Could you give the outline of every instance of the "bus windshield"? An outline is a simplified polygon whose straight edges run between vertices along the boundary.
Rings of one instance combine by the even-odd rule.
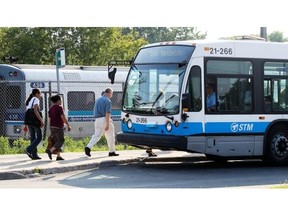
[[[131,113],[144,114],[159,114],[157,115],[174,114],[179,113],[179,94],[183,77],[187,66],[186,64],[178,65],[180,64],[155,64],[151,65],[133,65],[130,72],[128,76],[128,81],[126,86],[126,90],[124,98],[124,103],[123,110]]]
[[[124,92],[123,110],[131,113],[140,114],[146,114],[167,115],[179,113],[179,95],[182,84],[182,82],[187,66],[195,47],[191,46],[175,45],[167,45],[163,46],[157,46],[147,47],[140,50],[132,66],[127,78],[126,89],[125,94]]]

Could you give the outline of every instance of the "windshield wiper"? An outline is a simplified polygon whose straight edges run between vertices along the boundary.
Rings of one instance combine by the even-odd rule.
[[[156,103],[161,97],[162,96],[164,95],[164,92],[160,90],[160,92],[153,103],[152,104],[151,110],[153,108]]]
[[[174,117],[172,116],[168,116],[163,113],[167,113],[167,109],[166,108],[158,107],[154,109],[151,109],[151,111],[155,114],[160,114],[169,119],[172,121],[174,120]]]

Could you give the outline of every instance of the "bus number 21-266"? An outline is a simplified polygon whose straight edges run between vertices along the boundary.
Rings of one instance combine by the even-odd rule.
[[[214,54],[227,55],[232,55],[233,53],[232,48],[210,48],[210,54]]]
[[[136,118],[136,122],[139,123],[147,123],[147,118]]]

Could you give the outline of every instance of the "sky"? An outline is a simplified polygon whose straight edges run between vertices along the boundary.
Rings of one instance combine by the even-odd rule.
[[[264,2],[249,0],[234,1],[228,0],[196,0],[191,1],[185,0],[170,1],[154,0],[137,1],[133,0],[116,0],[94,1],[90,0],[72,1],[68,1],[51,0],[47,1],[29,0],[13,0],[13,13],[9,10],[1,10],[0,17],[0,26],[46,27],[59,26],[106,27],[108,26],[135,27],[156,27],[160,26],[173,27],[196,27],[202,33],[207,32],[207,39],[217,39],[221,37],[226,37],[238,35],[255,34],[260,34],[260,27],[267,27],[267,33],[269,34],[275,31],[283,32],[284,37],[288,37],[288,30],[286,5],[284,0],[262,1]],[[5,1],[1,3],[1,8],[11,8],[11,2]]]

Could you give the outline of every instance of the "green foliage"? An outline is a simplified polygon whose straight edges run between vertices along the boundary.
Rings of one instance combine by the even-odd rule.
[[[5,56],[12,56],[20,59],[16,63],[23,64],[54,64],[54,57],[56,49],[61,47],[65,47],[66,65],[107,65],[108,61],[113,60],[129,60],[133,58],[140,47],[148,43],[173,40],[201,39],[206,37],[206,34],[202,34],[193,27],[166,28],[168,27],[137,27],[131,28],[109,27],[37,27],[33,28],[23,27],[2,27],[0,30],[0,57]]]
[[[1,136],[0,139],[0,154],[5,154],[10,148],[8,140],[8,138],[6,137]]]
[[[122,31],[125,34],[133,32],[135,36],[136,37],[145,39],[148,43],[152,43],[164,41],[186,40],[190,40],[203,39],[208,35],[206,33],[202,34],[198,31],[196,27],[170,27],[172,28],[166,27],[135,27],[131,28],[123,28]]]
[[[105,27],[83,28],[85,27],[63,27],[49,28],[38,27],[34,28],[16,27],[12,27],[10,28],[0,28],[0,44],[1,56],[12,56],[20,59],[16,63],[23,64],[54,64],[54,57],[56,49],[61,47],[65,47],[66,63],[68,65],[107,65],[108,61],[119,58],[131,59],[135,54],[139,47],[148,42],[141,38],[135,38],[133,34],[122,35],[121,28]]]
[[[10,147],[9,142],[7,137],[0,137],[0,154],[24,154],[25,150],[30,143],[30,141],[22,138],[18,139],[13,142],[13,147]],[[77,140],[67,136],[65,138],[65,142],[63,147],[63,151],[66,152],[83,152],[85,147],[88,143],[90,141],[90,137],[85,138],[83,139]],[[105,136],[102,136],[98,142],[94,145],[93,150],[94,151],[108,151],[108,147],[107,142]],[[38,153],[45,153],[45,150],[48,144],[48,140],[46,138],[38,147]],[[120,144],[116,144],[116,150],[130,150],[137,149],[137,148]]]
[[[24,153],[25,148],[29,145],[30,142],[27,140],[25,140],[22,138],[19,139],[14,141],[13,143],[13,147],[10,146],[9,141],[7,137],[0,137],[0,154],[20,154]]]
[[[268,40],[274,42],[283,42],[288,41],[288,38],[284,38],[283,32],[275,31],[273,32],[268,36]]]

